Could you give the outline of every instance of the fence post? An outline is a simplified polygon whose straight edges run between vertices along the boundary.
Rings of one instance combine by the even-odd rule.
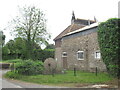
[[[96,77],[98,73],[98,68],[96,66]]]
[[[12,63],[11,67],[11,71],[15,72],[14,71],[14,63]]]
[[[52,75],[54,78],[54,69],[52,69]]]
[[[76,76],[76,68],[74,66],[74,76]]]
[[[51,65],[50,63],[48,64],[49,68],[49,75],[51,72],[51,67],[50,69]]]

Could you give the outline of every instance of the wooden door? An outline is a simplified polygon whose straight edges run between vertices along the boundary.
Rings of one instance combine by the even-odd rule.
[[[67,57],[63,57],[63,68],[66,69],[67,69]]]

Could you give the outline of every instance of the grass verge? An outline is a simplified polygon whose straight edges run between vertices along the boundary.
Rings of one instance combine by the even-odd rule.
[[[21,59],[12,59],[10,60],[4,60],[0,61],[2,63],[16,63],[21,61]]]
[[[53,77],[52,75],[34,75],[28,76],[24,75],[20,75],[16,73],[12,72],[7,72],[4,76],[4,77],[9,78],[15,79],[23,81],[35,83],[40,84],[50,85],[65,86],[74,87],[78,87],[82,85],[82,86],[94,84],[105,84],[105,83],[113,81],[116,78],[110,77],[109,76],[107,73],[99,73],[97,77],[95,74],[95,73],[86,72],[78,71],[77,72],[77,76],[75,76],[73,75],[73,71],[67,71],[66,74],[57,74]]]

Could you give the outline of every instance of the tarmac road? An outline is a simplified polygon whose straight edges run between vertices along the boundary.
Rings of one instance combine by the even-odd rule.
[[[3,78],[2,79],[2,75],[6,73],[8,70],[0,70],[0,88],[23,88],[20,86],[10,82],[7,80]]]

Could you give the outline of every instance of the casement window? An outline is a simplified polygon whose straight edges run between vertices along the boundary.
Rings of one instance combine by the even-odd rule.
[[[95,59],[100,59],[101,58],[101,54],[100,51],[96,51],[95,54]]]
[[[77,59],[80,60],[84,60],[84,51],[78,51],[77,54]]]
[[[62,55],[62,57],[67,57],[67,52],[63,52]]]

